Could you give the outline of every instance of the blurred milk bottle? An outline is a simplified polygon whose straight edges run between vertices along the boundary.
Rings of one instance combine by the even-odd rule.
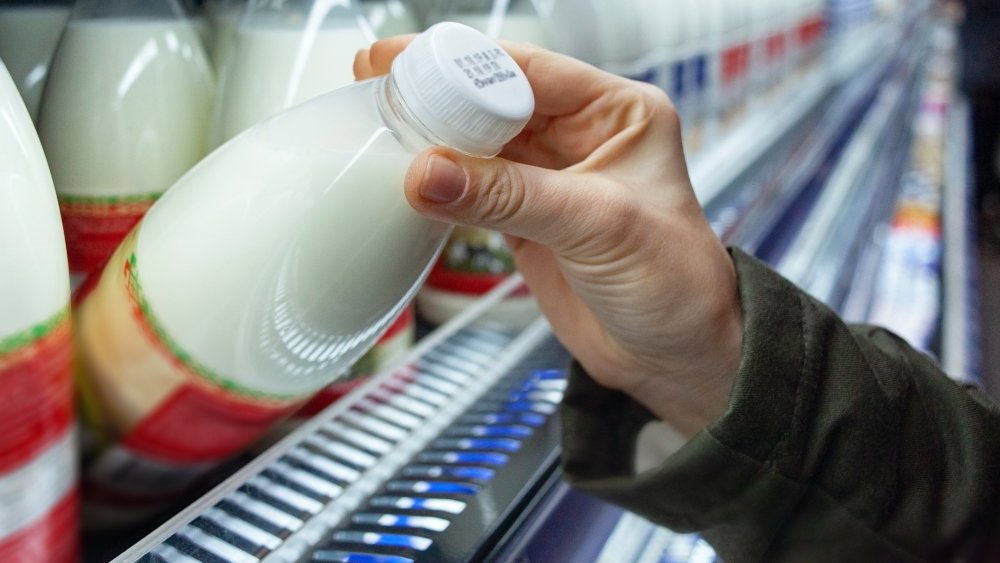
[[[552,42],[547,24],[543,19],[533,0],[440,0],[432,11],[429,22],[452,21],[462,23],[478,30],[491,37],[512,41],[527,42],[546,48],[551,47]]]
[[[286,108],[354,81],[353,63],[357,50],[368,47],[377,38],[355,0],[290,0],[282,3],[269,0],[250,0],[237,27],[231,51],[220,71],[220,84],[214,104],[210,145],[216,147],[243,131]]]
[[[51,59],[70,13],[72,1],[45,1],[41,2],[23,1],[0,2],[0,57],[15,83],[34,122],[38,120],[38,110]]]
[[[78,560],[78,512],[76,439],[74,429],[71,366],[72,357],[69,306],[69,275],[56,195],[43,152],[29,115],[4,65],[0,62],[0,402],[5,410],[0,420],[0,561],[74,562]]]
[[[417,308],[422,318],[433,324],[444,323],[504,280],[515,271],[513,256],[502,235],[497,232],[467,227],[456,227],[446,245],[445,249],[417,298]],[[441,0],[432,11],[430,18],[431,22],[454,21],[470,26],[493,38],[532,43],[542,47],[551,47],[548,23],[537,10],[536,3],[531,0]],[[501,322],[522,326],[538,317],[537,305],[526,288],[522,288],[490,311],[491,317]]]
[[[599,66],[604,70],[618,75],[645,82],[654,83],[657,76],[654,68],[651,63],[655,50],[657,36],[663,33],[652,23],[654,14],[643,13],[647,3],[643,0],[593,0],[600,25],[600,36],[596,39],[601,45],[600,61]],[[650,6],[654,3],[648,2]]]
[[[235,38],[236,29],[246,7],[246,0],[208,0],[205,4],[204,10],[210,31],[211,37],[210,47],[207,51],[217,75],[225,65],[232,51]]]
[[[104,270],[82,289],[76,319],[85,425],[96,447],[85,453],[88,522],[114,524],[156,512],[212,469],[246,448],[322,388],[343,377],[401,313],[424,280],[450,231],[450,226],[421,217],[407,204],[402,187],[406,170],[417,152],[438,144],[483,157],[494,155],[523,128],[533,111],[533,93],[518,65],[494,42],[468,27],[442,23],[421,35],[395,61],[390,75],[357,83],[311,99],[250,128],[212,153],[181,179],[154,206],[117,250]]]
[[[205,155],[205,130],[214,84],[211,70],[194,27],[179,4],[172,0],[81,0],[76,4],[54,57],[42,103],[39,132],[58,192],[71,272],[78,279],[99,268],[158,196]]]
[[[404,0],[359,0],[363,12],[376,36],[380,38],[406,34],[419,33],[423,29],[422,25],[408,3]]]

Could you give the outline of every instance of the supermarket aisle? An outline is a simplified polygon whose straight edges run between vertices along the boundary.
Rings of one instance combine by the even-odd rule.
[[[1000,400],[1000,245],[980,242],[978,251],[980,300],[980,316],[982,325],[983,375],[986,387],[993,397]]]

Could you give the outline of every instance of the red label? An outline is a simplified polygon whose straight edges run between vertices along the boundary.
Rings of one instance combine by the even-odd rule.
[[[739,47],[734,47],[723,51],[721,62],[722,68],[722,81],[727,84],[735,80],[739,75],[740,59],[741,55]]]
[[[100,203],[60,201],[60,208],[67,249],[70,271],[76,273],[89,273],[103,265],[124,238],[140,220],[155,200],[151,198],[146,200],[117,203]]]
[[[79,511],[79,492],[74,489],[41,519],[5,538],[0,538],[0,561],[7,563],[71,563],[79,560],[79,540],[78,533]]]
[[[0,402],[4,410],[0,420],[0,475],[15,469],[34,458],[66,434],[73,418],[71,366],[71,344],[69,320],[67,315],[45,335],[39,339],[0,358]]]
[[[440,259],[434,266],[429,274],[426,285],[431,288],[438,290],[467,295],[477,296],[485,294],[507,279],[510,274],[494,274],[465,272],[448,269]],[[528,287],[523,285],[510,296],[524,296],[529,294]]]
[[[265,432],[280,418],[296,409],[302,402],[278,405],[254,404],[224,393],[196,385],[186,384],[178,389],[152,413],[122,439],[122,444],[132,451],[156,460],[186,463],[199,463],[209,461],[221,461],[245,449]]]
[[[767,58],[770,62],[783,56],[785,49],[785,37],[783,33],[778,33],[767,38],[766,43],[766,48]]]

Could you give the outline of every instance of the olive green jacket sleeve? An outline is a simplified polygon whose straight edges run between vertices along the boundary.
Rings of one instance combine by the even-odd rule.
[[[958,385],[946,377],[934,363],[889,332],[871,327],[845,325],[835,314],[758,261],[737,250],[731,250],[740,285],[745,327],[741,362],[727,412],[656,467],[637,474],[633,464],[637,434],[653,417],[648,411],[623,394],[600,387],[575,364],[562,408],[564,475],[571,484],[675,530],[701,532],[727,563],[746,561],[930,561],[943,560],[1000,561],[1000,496],[1000,410],[976,390]]]

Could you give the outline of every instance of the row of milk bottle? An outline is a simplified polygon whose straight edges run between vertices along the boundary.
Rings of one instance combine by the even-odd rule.
[[[425,280],[451,229],[420,217],[407,205],[400,185],[413,154],[431,145],[448,145],[473,155],[492,156],[524,126],[534,107],[529,85],[517,65],[494,42],[465,26],[445,25],[423,34],[397,60],[390,76],[295,99],[296,84],[288,85],[282,103],[204,157],[213,78],[195,25],[176,2],[78,2],[74,9],[51,62],[36,130],[5,67],[0,75],[0,278],[4,288],[0,313],[0,396],[17,410],[0,431],[0,555],[2,559],[75,559],[76,459],[70,368],[71,316],[75,345],[74,375],[83,441],[86,522],[97,525],[128,524],[162,509],[298,409],[330,383],[342,379],[379,337],[413,334],[397,327],[419,285]],[[272,15],[264,2],[248,6],[243,23],[256,7],[278,28],[270,42],[295,22],[320,33],[330,28],[312,16],[342,8],[323,1],[300,12]],[[318,34],[291,55],[293,73],[306,67]],[[487,89],[468,82],[464,72],[471,69],[498,77]],[[70,309],[70,271],[86,275]],[[240,47],[239,24],[231,58],[254,50]],[[351,61],[356,48],[336,54],[340,62]],[[474,61],[467,70],[453,67],[457,59]],[[83,241],[85,261],[70,247]],[[284,55],[274,47],[260,51],[270,57]]]
[[[625,2],[594,0],[601,10],[603,57],[599,64],[608,70],[658,85],[667,92],[682,118],[688,151],[697,151],[706,141],[706,134],[714,138],[729,128],[750,102],[768,93],[815,59],[822,46],[824,22],[824,0],[680,0],[668,3],[657,0],[632,0]]]

